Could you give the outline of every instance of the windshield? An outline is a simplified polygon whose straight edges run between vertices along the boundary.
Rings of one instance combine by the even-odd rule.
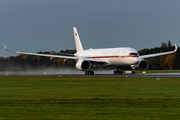
[[[138,53],[130,53],[129,56],[139,56]]]

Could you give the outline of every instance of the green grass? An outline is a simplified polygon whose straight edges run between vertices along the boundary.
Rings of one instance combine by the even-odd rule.
[[[111,78],[79,77],[75,78],[71,77],[36,77],[0,76],[0,119],[36,119],[40,120],[49,119],[60,119],[64,120],[85,119],[89,120],[96,119],[106,120],[110,119],[141,120],[148,119],[146,120],[157,119],[157,120],[161,119],[165,120],[174,119],[179,119],[180,117],[179,113],[180,109],[180,78],[161,78],[160,80],[156,80],[156,78]]]

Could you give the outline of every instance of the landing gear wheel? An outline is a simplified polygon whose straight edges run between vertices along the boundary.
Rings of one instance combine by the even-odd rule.
[[[118,75],[116,74],[122,75],[123,73],[123,71],[114,71],[114,75]]]
[[[114,75],[117,75],[117,71],[114,71]]]
[[[119,74],[122,75],[123,73],[123,71],[119,71]]]
[[[94,75],[94,71],[85,71],[85,75]]]
[[[90,73],[90,75],[94,75],[94,71],[89,71]]]
[[[130,74],[135,75],[135,71],[131,71],[133,72]]]
[[[117,70],[114,71],[114,75],[118,75],[116,74],[122,75],[123,73],[123,72],[120,68],[120,66],[117,66]]]
[[[89,71],[85,71],[85,75],[89,75]]]

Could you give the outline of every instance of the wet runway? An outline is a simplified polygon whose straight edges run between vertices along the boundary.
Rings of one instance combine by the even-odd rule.
[[[154,73],[138,74],[133,75],[129,74],[118,75],[108,74],[98,74],[92,75],[76,74],[21,74],[23,73],[19,74],[5,73],[0,73],[0,76],[47,76],[51,77],[49,76],[62,77],[125,77],[123,78],[128,77],[137,77],[152,78],[180,78],[180,73]]]

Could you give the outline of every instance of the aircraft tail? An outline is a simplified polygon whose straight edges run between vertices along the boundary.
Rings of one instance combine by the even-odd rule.
[[[76,27],[73,27],[74,35],[76,47],[77,52],[83,51],[83,48],[78,34]]]

